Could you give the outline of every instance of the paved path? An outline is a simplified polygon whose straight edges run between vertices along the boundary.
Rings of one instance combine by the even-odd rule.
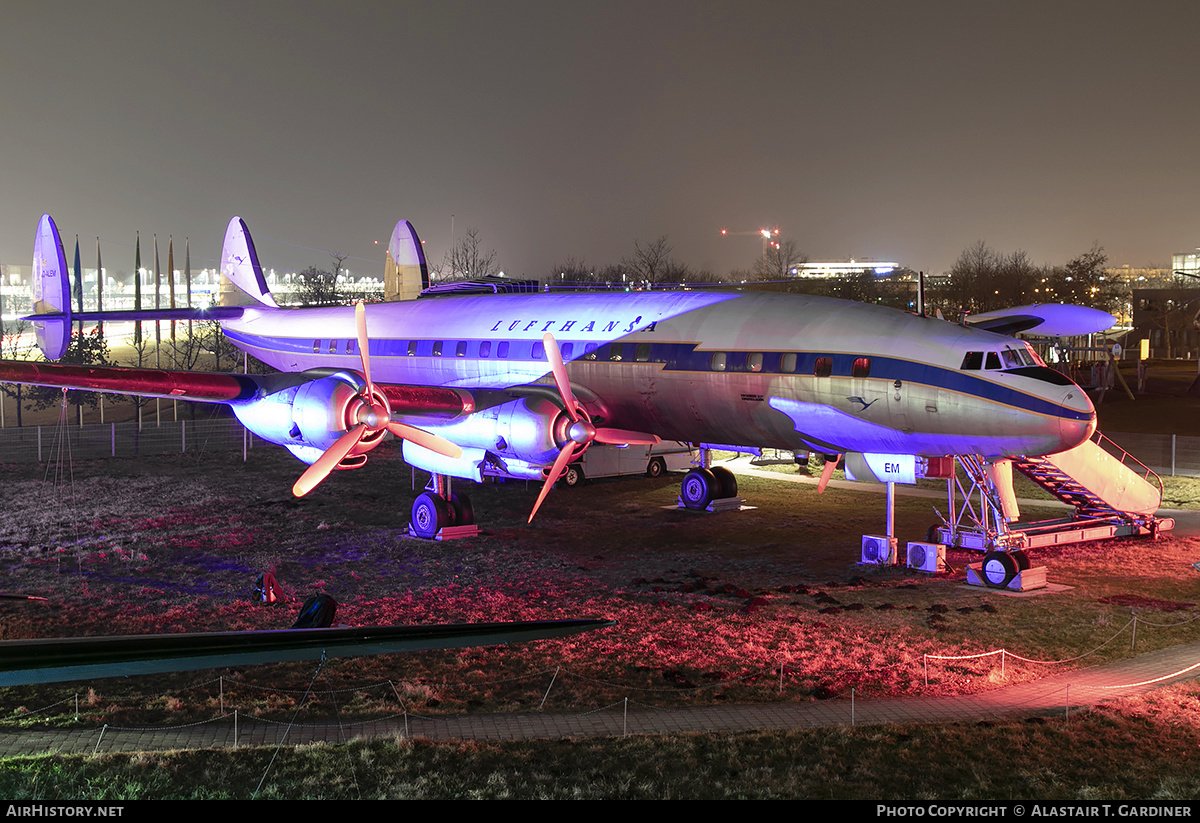
[[[1018,716],[1060,714],[1120,696],[1143,693],[1154,688],[1200,676],[1200,643],[1175,647],[1100,666],[977,694],[953,697],[852,700],[841,699],[804,703],[777,703],[660,709],[632,705],[626,714],[622,705],[586,714],[544,713],[459,715],[432,718],[413,716],[361,723],[293,726],[239,717],[236,745],[274,745],[285,739],[292,744],[316,741],[336,742],[356,737],[412,736],[440,740],[510,740],[613,737],[629,734],[671,734],[681,732],[735,732],[810,728],[834,725],[971,721]],[[226,718],[191,726],[150,729],[0,729],[0,757],[51,752],[79,753],[234,747],[234,719]]]

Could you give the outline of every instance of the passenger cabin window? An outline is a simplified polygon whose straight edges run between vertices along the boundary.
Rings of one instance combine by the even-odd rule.
[[[650,343],[638,343],[636,349],[635,358],[637,362],[648,362],[650,354]]]
[[[456,348],[456,357],[465,357],[467,350],[467,341],[458,341]]]
[[[990,370],[995,369],[1001,369],[1000,359],[996,352],[987,352],[986,363],[986,369]]]
[[[509,353],[509,341],[503,341],[498,344],[496,358],[507,358]]]
[[[763,353],[750,353],[747,357],[747,370],[754,373],[761,372],[763,367]]]
[[[337,341],[332,339],[329,341],[328,352],[330,354],[337,354]]]
[[[434,341],[431,355],[440,357],[442,354],[443,341]]]
[[[568,360],[572,357],[573,351],[573,344],[568,342],[560,345],[560,354],[564,360]]]
[[[967,352],[964,357],[960,369],[965,370],[981,370],[983,363],[983,352]]]
[[[818,357],[814,364],[814,376],[819,377],[829,377],[832,372],[832,359],[829,357]]]
[[[484,341],[480,343],[479,352],[479,358],[486,358],[490,356],[491,348],[491,341]]]
[[[623,344],[611,344],[609,347],[609,354],[608,358],[610,361],[617,362],[622,361],[623,357]]]
[[[407,356],[416,356],[418,343],[415,339],[408,342],[407,351]]]
[[[785,353],[781,356],[780,365],[780,373],[795,373],[797,366],[797,353]]]
[[[857,378],[864,378],[869,377],[871,366],[871,359],[867,357],[860,357],[853,361],[851,372],[851,376]]]
[[[710,367],[712,371],[718,372],[722,372],[726,370],[727,360],[727,356],[725,352],[716,352],[712,354],[710,361]]]
[[[589,343],[585,345],[585,350],[584,359],[591,360],[597,360],[596,344]]]
[[[313,353],[320,353],[320,340],[318,339],[313,341],[313,347],[312,349]]]
[[[537,360],[545,360],[545,346],[542,341],[538,341],[532,344],[531,353],[532,359]]]
[[[352,339],[347,340],[345,350],[347,354],[354,354],[356,350],[356,340]]]

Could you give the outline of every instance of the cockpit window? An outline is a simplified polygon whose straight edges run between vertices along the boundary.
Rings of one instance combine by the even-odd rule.
[[[1003,358],[1005,368],[1020,368],[1023,364],[1021,358],[1016,352],[1010,349],[1004,349],[1000,352]]]
[[[1000,358],[996,352],[986,352],[986,369],[1000,369],[1001,367]]]
[[[983,352],[966,352],[960,370],[981,370],[983,363]]]

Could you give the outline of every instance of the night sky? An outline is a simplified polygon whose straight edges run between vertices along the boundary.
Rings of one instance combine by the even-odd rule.
[[[90,266],[99,234],[107,269],[131,269],[134,231],[191,238],[193,268],[213,264],[229,217],[245,218],[267,267],[327,265],[326,248],[349,254],[352,270],[382,271],[383,245],[398,218],[413,220],[434,262],[457,234],[474,227],[507,274],[541,277],[570,255],[599,268],[632,252],[633,242],[668,235],[678,261],[720,272],[751,265],[762,249],[757,238],[718,235],[776,225],[811,258],[879,258],[938,273],[978,239],[1003,252],[1024,248],[1037,263],[1061,263],[1100,242],[1114,265],[1169,265],[1171,253],[1199,246],[1200,5],[1193,2],[836,2],[230,2],[162,3],[5,1],[0,7],[0,262],[28,264],[39,214],[55,216],[70,252],[77,232]]]

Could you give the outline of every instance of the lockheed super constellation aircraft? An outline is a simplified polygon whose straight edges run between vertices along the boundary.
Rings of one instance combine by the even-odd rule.
[[[1005,335],[883,307],[805,295],[726,291],[619,292],[433,296],[353,307],[280,308],[267,287],[253,242],[243,220],[234,217],[226,232],[221,265],[224,278],[221,305],[213,310],[233,344],[281,372],[266,376],[0,362],[0,380],[228,404],[248,429],[311,464],[293,490],[304,495],[336,468],[359,468],[389,430],[402,439],[404,459],[438,478],[500,476],[543,480],[534,513],[563,469],[593,443],[651,443],[663,440],[814,451],[831,455],[859,452],[925,456],[980,455],[986,458],[1061,453],[1085,441],[1095,431],[1095,409],[1081,388],[1046,365],[1028,344]],[[44,353],[53,360],[64,352],[73,320],[132,318],[134,313],[71,313],[66,262],[56,228],[47,214],[39,224],[34,261],[36,326]],[[469,504],[439,483],[413,503],[413,526],[424,537],[471,517]],[[389,271],[408,281],[428,282],[420,243],[408,222],[400,221],[389,245]],[[697,467],[683,479],[681,501],[694,509],[737,493],[731,473]],[[1040,321],[1026,309],[1013,322],[1022,330]],[[182,317],[183,313],[143,312],[141,317]],[[991,329],[1006,329],[1003,319],[990,318]]]

